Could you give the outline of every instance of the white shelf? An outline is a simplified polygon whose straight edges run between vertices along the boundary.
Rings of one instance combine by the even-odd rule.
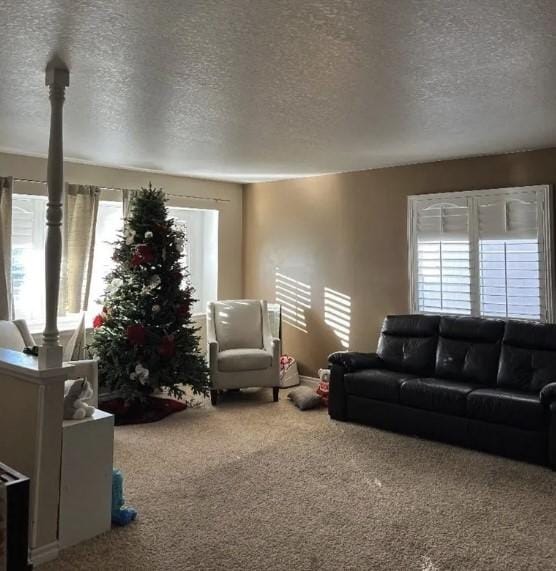
[[[111,529],[111,508],[112,484],[114,419],[112,415],[97,409],[92,417],[82,420],[66,420],[63,424],[59,524],[59,544],[61,549],[74,545]]]

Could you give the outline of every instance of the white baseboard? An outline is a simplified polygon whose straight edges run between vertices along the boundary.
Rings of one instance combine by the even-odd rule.
[[[315,388],[318,386],[319,382],[319,378],[307,376],[300,375],[300,384],[310,386],[311,388]]]
[[[30,556],[31,562],[34,566],[38,566],[49,561],[51,561],[57,558],[59,553],[59,545],[57,540],[53,542],[30,550]]]

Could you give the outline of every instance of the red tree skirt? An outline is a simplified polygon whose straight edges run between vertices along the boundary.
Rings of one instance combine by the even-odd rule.
[[[123,399],[119,398],[104,401],[99,404],[99,408],[104,411],[115,415],[115,425],[119,426],[123,425],[149,423],[158,421],[176,412],[185,410],[187,406],[186,403],[171,399],[148,397],[148,404],[142,405],[126,405]]]

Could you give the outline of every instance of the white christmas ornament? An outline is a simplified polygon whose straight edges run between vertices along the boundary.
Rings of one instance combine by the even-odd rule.
[[[126,233],[126,245],[128,245],[128,246],[133,244],[135,240],[136,232],[135,230],[128,229]]]
[[[152,306],[152,312],[154,313],[158,313],[161,309],[160,305],[156,304]]]
[[[110,282],[109,286],[109,290],[111,294],[112,293],[119,289],[123,284],[123,280],[120,278],[115,278]]]
[[[155,274],[149,279],[149,285],[151,288],[155,288],[158,287],[161,283],[161,279],[159,275]]]
[[[145,232],[145,236],[144,234],[145,239],[152,239],[153,237],[153,232],[149,231]]]
[[[135,372],[130,373],[130,379],[137,380],[143,385],[147,384],[149,376],[149,370],[145,368],[139,363],[135,368]]]
[[[176,239],[176,247],[179,253],[183,252],[185,245],[185,239],[184,237],[180,237]]]

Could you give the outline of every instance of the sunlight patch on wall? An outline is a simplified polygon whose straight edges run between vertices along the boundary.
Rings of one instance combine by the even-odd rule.
[[[282,318],[283,322],[288,324],[306,333],[307,333],[307,325],[305,313],[311,306],[311,287],[310,285],[295,279],[281,272],[279,268],[276,268],[275,275],[275,296],[276,302],[280,304],[282,309]]]
[[[332,328],[333,332],[339,339],[343,348],[348,349],[350,340],[351,314],[351,298],[344,294],[329,288],[324,288],[324,313],[325,323]]]

